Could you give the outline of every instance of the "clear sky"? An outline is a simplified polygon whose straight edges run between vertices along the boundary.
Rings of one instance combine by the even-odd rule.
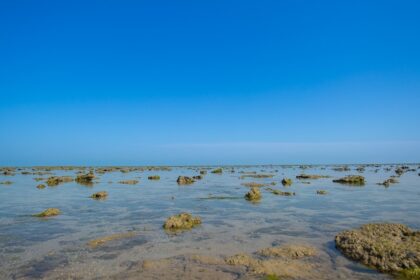
[[[420,1],[245,1],[212,0],[208,1],[88,1],[0,0],[0,165],[77,164],[232,164],[279,163],[420,162]]]

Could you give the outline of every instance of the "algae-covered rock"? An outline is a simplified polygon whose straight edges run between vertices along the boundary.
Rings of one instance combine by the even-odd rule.
[[[108,195],[109,194],[105,191],[101,191],[96,193],[95,193],[91,195],[91,198],[96,199],[105,199]]]
[[[261,193],[260,189],[256,187],[252,187],[248,193],[246,193],[245,198],[247,200],[252,201],[256,201],[261,199]]]
[[[295,192],[290,192],[286,191],[286,192],[278,190],[273,189],[271,188],[267,188],[267,190],[276,195],[289,196],[294,196],[295,194]]]
[[[39,217],[47,217],[56,216],[60,214],[62,212],[57,208],[49,208],[45,210],[44,211],[37,214],[35,214],[32,216]]]
[[[324,190],[318,190],[315,192],[319,195],[326,195],[328,192]]]
[[[160,180],[160,176],[158,175],[152,175],[154,176],[150,176],[149,175],[148,180]]]
[[[222,168],[218,168],[213,170],[210,172],[214,174],[219,174],[223,173],[223,169]]]
[[[196,181],[193,178],[185,176],[179,176],[177,180],[177,183],[180,185],[185,185],[194,183]]]
[[[363,176],[357,175],[351,175],[338,179],[333,180],[333,182],[338,183],[344,184],[359,185],[364,185],[365,183],[365,179]]]
[[[139,181],[137,180],[122,180],[124,181],[119,181],[120,184],[122,184],[135,185],[139,183]]]
[[[93,249],[97,247],[101,246],[111,241],[121,239],[134,237],[137,234],[134,232],[127,232],[123,233],[118,233],[106,236],[101,237],[90,241],[86,244]]]
[[[95,179],[95,176],[93,172],[90,172],[86,174],[82,174],[77,176],[75,181],[80,184],[92,184],[93,179]]]
[[[5,182],[0,182],[0,184],[6,185],[10,185],[14,183],[11,181],[3,181]]]
[[[288,186],[292,185],[292,179],[288,178],[283,178],[282,181],[283,186]]]
[[[163,226],[165,230],[186,230],[191,229],[196,226],[202,223],[200,217],[193,217],[191,214],[187,213],[181,213],[181,214],[170,216],[165,222]]]
[[[52,176],[47,179],[46,184],[49,186],[56,186],[62,183],[72,182],[73,180],[73,178],[69,176]]]
[[[43,184],[41,184],[37,185],[38,190],[39,189],[43,189],[47,187]]]
[[[397,280],[420,280],[420,268],[415,268],[413,269],[405,269],[399,272],[395,275]]]
[[[383,272],[398,272],[407,269],[415,269],[420,267],[420,231],[415,231],[402,224],[367,224],[356,230],[349,230],[342,232],[335,237],[335,243],[337,248],[346,256],[354,260],[375,268]]]

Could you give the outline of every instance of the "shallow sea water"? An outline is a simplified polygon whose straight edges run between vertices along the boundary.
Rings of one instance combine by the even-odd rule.
[[[302,243],[314,246],[321,252],[319,259],[322,264],[322,274],[325,279],[391,279],[388,275],[382,274],[346,259],[334,247],[334,237],[338,232],[372,222],[390,222],[403,223],[414,229],[420,229],[420,179],[418,165],[411,165],[417,172],[406,172],[398,179],[399,183],[386,188],[376,184],[394,175],[395,164],[390,171],[386,171],[387,165],[367,166],[363,174],[356,171],[357,165],[350,166],[350,171],[334,171],[332,166],[312,166],[303,170],[297,166],[241,166],[225,167],[222,175],[209,173],[192,185],[180,186],[175,182],[179,175],[193,176],[206,167],[172,167],[172,171],[136,171],[125,173],[118,171],[98,175],[98,182],[89,187],[72,182],[40,190],[35,187],[41,183],[33,179],[39,175],[22,175],[20,171],[32,171],[28,168],[17,171],[15,176],[0,176],[0,182],[13,181],[12,185],[0,185],[0,279],[120,279],[161,279],[165,278],[182,279],[199,279],[201,274],[204,278],[259,279],[260,276],[251,275],[242,270],[228,271],[222,266],[208,272],[203,266],[197,271],[185,256],[200,255],[216,257],[226,257],[240,252],[251,253],[263,248],[277,245]],[[190,231],[169,235],[161,227],[167,217],[181,212],[187,212],[201,217],[203,224]],[[250,203],[243,198],[249,188],[240,184],[246,182],[270,183],[277,182],[271,188],[286,191],[294,191],[296,196],[288,197],[275,195],[262,188],[262,200],[258,203]],[[112,241],[93,249],[86,245],[88,241],[104,236],[129,231],[135,232],[134,237]],[[162,266],[159,273],[151,272],[143,274],[141,263],[145,260],[157,260],[166,258],[175,260],[175,266]],[[331,180],[351,174],[365,176],[367,182],[363,187],[335,184]],[[63,211],[61,215],[45,219],[30,216],[50,207],[56,207]],[[327,175],[332,177],[314,180],[298,180],[294,177],[300,173]],[[274,174],[273,178],[240,178],[243,172],[255,172],[259,174]],[[98,191],[108,191],[107,200],[93,200],[89,196]],[[69,175],[75,177],[77,171],[52,170],[53,175]],[[285,177],[293,178],[292,187],[282,187],[281,180]],[[137,185],[124,185],[117,182],[134,178],[140,181]],[[149,175],[160,175],[160,181],[147,180]],[[316,190],[326,190],[328,195],[317,195]],[[230,199],[207,199],[223,196]]]

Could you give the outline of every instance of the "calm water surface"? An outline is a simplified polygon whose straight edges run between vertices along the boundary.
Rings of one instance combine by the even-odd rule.
[[[399,183],[386,188],[376,184],[394,175],[395,166],[388,172],[383,164],[379,167],[369,166],[362,174],[356,171],[356,166],[349,166],[351,170],[342,172],[334,171],[331,166],[315,166],[303,170],[298,167],[270,166],[225,167],[222,175],[208,173],[201,181],[188,186],[178,186],[176,180],[179,175],[194,176],[203,168],[185,167],[173,167],[171,171],[137,171],[126,173],[117,171],[98,175],[98,182],[90,187],[71,182],[40,190],[35,187],[40,183],[33,179],[38,175],[21,175],[21,171],[31,171],[30,167],[19,171],[13,176],[0,176],[0,182],[13,181],[13,185],[0,185],[0,279],[32,279],[43,278],[52,279],[71,278],[86,279],[101,278],[127,271],[143,260],[173,257],[188,254],[201,254],[213,256],[226,256],[241,252],[251,253],[261,248],[287,243],[305,243],[316,247],[321,251],[329,273],[325,279],[389,279],[386,275],[381,274],[345,259],[334,247],[333,238],[338,232],[372,222],[392,222],[403,223],[414,229],[420,229],[420,179],[418,166],[409,166],[417,172],[408,172],[398,178]],[[193,230],[179,234],[167,234],[161,227],[167,217],[180,212],[189,212],[202,218],[203,224]],[[251,203],[242,198],[249,189],[241,184],[245,182],[278,183],[271,188],[296,192],[296,197],[275,196],[263,188],[261,203]],[[136,237],[113,241],[94,250],[85,244],[90,240],[107,235],[134,230]],[[366,176],[367,184],[361,188],[333,183],[332,179],[351,174]],[[61,208],[62,215],[44,220],[30,216],[50,207]],[[328,175],[332,178],[309,180],[310,184],[294,179],[300,173]],[[274,174],[273,178],[256,179],[250,178],[241,179],[242,172],[252,172]],[[88,196],[99,191],[106,191],[110,194],[106,200],[93,200]],[[293,178],[293,186],[286,188],[280,184],[283,177]],[[70,171],[54,170],[52,174],[76,176],[77,170]],[[117,182],[128,179],[136,179],[140,181],[138,185],[124,185]],[[150,175],[160,175],[160,181],[151,181],[146,178]],[[329,192],[326,196],[317,195],[315,191],[322,189]],[[231,199],[207,199],[213,196],[218,197],[223,196]]]

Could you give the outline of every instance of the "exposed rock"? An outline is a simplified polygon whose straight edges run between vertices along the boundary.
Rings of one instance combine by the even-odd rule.
[[[137,180],[122,180],[124,181],[119,181],[120,184],[124,184],[135,185],[139,183],[139,181]]]
[[[335,237],[336,246],[345,256],[369,266],[374,267],[383,272],[397,272],[406,269],[415,269],[420,267],[420,231],[413,231],[406,226],[401,224],[365,224],[360,229],[344,231]]]
[[[283,178],[282,181],[282,185],[284,186],[288,186],[292,185],[292,179],[288,178]]]
[[[357,175],[351,175],[338,179],[333,180],[333,182],[338,183],[344,184],[359,185],[364,185],[365,183],[365,179],[363,176]]]
[[[213,170],[210,172],[214,174],[219,174],[223,173],[223,169],[222,168],[218,168]]]
[[[154,176],[150,176],[149,175],[148,180],[160,180],[160,176],[158,175],[152,175]]]
[[[37,185],[38,190],[39,189],[43,189],[47,187],[43,184],[41,184]]]
[[[49,177],[46,182],[48,186],[56,186],[62,183],[72,182],[73,180],[73,178],[69,176],[51,176],[53,177]]]
[[[91,195],[91,198],[96,199],[105,199],[108,195],[109,194],[105,191],[101,191],[96,193],[95,193]]]
[[[319,195],[326,195],[328,192],[324,190],[318,190],[315,192]]]
[[[88,172],[90,173],[79,175],[77,176],[75,181],[80,184],[84,184],[84,185],[88,184],[88,185],[93,183],[93,179],[95,179],[95,176],[93,172]]]
[[[184,176],[179,176],[177,180],[177,183],[180,185],[184,185],[191,184],[195,182],[195,180],[190,177]]]
[[[165,222],[163,226],[165,230],[186,230],[191,229],[196,226],[200,224],[201,224],[201,220],[199,216],[193,217],[191,214],[187,213],[181,213],[181,214],[170,216]]]
[[[202,175],[206,175],[207,173],[207,171],[205,170],[200,170],[200,174]]]
[[[200,175],[197,175],[192,177],[194,180],[202,180],[203,178],[204,177]]]
[[[44,211],[37,214],[35,214],[32,216],[39,217],[47,217],[59,215],[62,212],[57,208],[49,208],[45,210]]]
[[[250,191],[247,194],[246,192],[245,199],[246,199],[250,201],[256,201],[261,199],[261,191],[256,187],[252,187]]]

